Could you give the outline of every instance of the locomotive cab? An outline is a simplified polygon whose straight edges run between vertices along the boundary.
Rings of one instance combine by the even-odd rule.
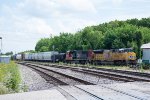
[[[136,53],[134,53],[132,48],[126,48],[128,49],[124,49],[124,52],[128,53],[126,55],[126,60],[129,62],[127,63],[134,64],[136,63]]]
[[[66,61],[67,61],[70,60],[68,61],[73,60],[73,51],[67,51],[66,54]]]
[[[120,53],[119,61],[120,59],[123,63],[128,64],[134,64],[136,61],[136,54],[134,53],[132,48],[121,48],[123,49],[119,49],[119,55]]]

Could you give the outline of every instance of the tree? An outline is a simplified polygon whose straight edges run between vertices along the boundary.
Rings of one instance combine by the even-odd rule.
[[[141,49],[140,48],[142,44],[142,39],[143,39],[141,31],[137,31],[136,33],[136,37],[137,47],[137,58],[140,58],[141,56]]]
[[[11,50],[10,52],[7,52],[3,55],[13,55],[13,52]]]
[[[114,40],[117,38],[114,32],[112,31],[114,30],[110,30],[106,31],[106,32],[104,36],[104,48],[107,49],[112,49],[112,45]]]
[[[124,21],[119,21],[117,20],[106,23],[103,23],[98,25],[86,27],[83,29],[79,31],[74,34],[68,33],[60,33],[60,35],[58,36],[53,37],[49,38],[44,38],[38,41],[35,48],[36,52],[51,51],[53,50],[52,46],[55,45],[55,50],[61,52],[65,52],[69,50],[76,50],[101,49],[110,49],[115,48],[113,49],[122,48],[133,48],[134,52],[136,52],[138,58],[140,58],[141,54],[140,53],[140,45],[141,47],[142,43],[146,43],[150,42],[150,18],[145,18],[139,19],[141,20],[134,18],[136,19],[132,19]]]
[[[35,47],[35,51],[40,52],[49,50],[47,48],[50,46],[51,42],[51,38],[46,38],[39,40],[36,45]],[[41,48],[42,48],[42,49],[41,50]]]

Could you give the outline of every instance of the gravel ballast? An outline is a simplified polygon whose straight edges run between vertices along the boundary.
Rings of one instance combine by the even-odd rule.
[[[32,91],[43,90],[48,89],[52,87],[53,87],[53,85],[46,82],[46,80],[39,75],[39,74],[27,67],[22,65],[18,65],[20,69],[21,76],[22,80],[22,86],[24,86],[27,90],[28,91]]]
[[[109,84],[118,83],[122,83],[122,81],[118,81],[112,80],[98,76],[91,75],[86,73],[84,73],[73,71],[70,69],[65,69],[54,67],[49,66],[39,65],[41,67],[55,71],[61,73],[71,76],[84,80],[95,84]],[[55,77],[55,74],[51,72],[53,77],[54,75]],[[74,84],[78,85],[79,84],[73,83]],[[73,80],[72,82],[69,83],[72,84]],[[60,80],[62,78],[63,79],[61,76]],[[68,81],[66,80],[65,80],[66,82]],[[57,76],[59,76],[58,74]]]

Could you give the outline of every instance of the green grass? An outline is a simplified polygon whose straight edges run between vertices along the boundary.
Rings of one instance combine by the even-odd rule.
[[[10,93],[19,92],[19,85],[21,81],[21,79],[19,69],[17,65],[13,62],[11,62],[8,64],[0,63],[0,94]]]

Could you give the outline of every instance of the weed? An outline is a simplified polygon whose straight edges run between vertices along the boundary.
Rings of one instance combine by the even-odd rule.
[[[8,64],[1,63],[0,66],[0,81],[3,85],[2,88],[6,87],[9,91],[10,92],[14,91],[12,92],[18,92],[19,90],[19,85],[21,81],[20,74],[19,70],[17,66],[14,62],[11,62]]]

